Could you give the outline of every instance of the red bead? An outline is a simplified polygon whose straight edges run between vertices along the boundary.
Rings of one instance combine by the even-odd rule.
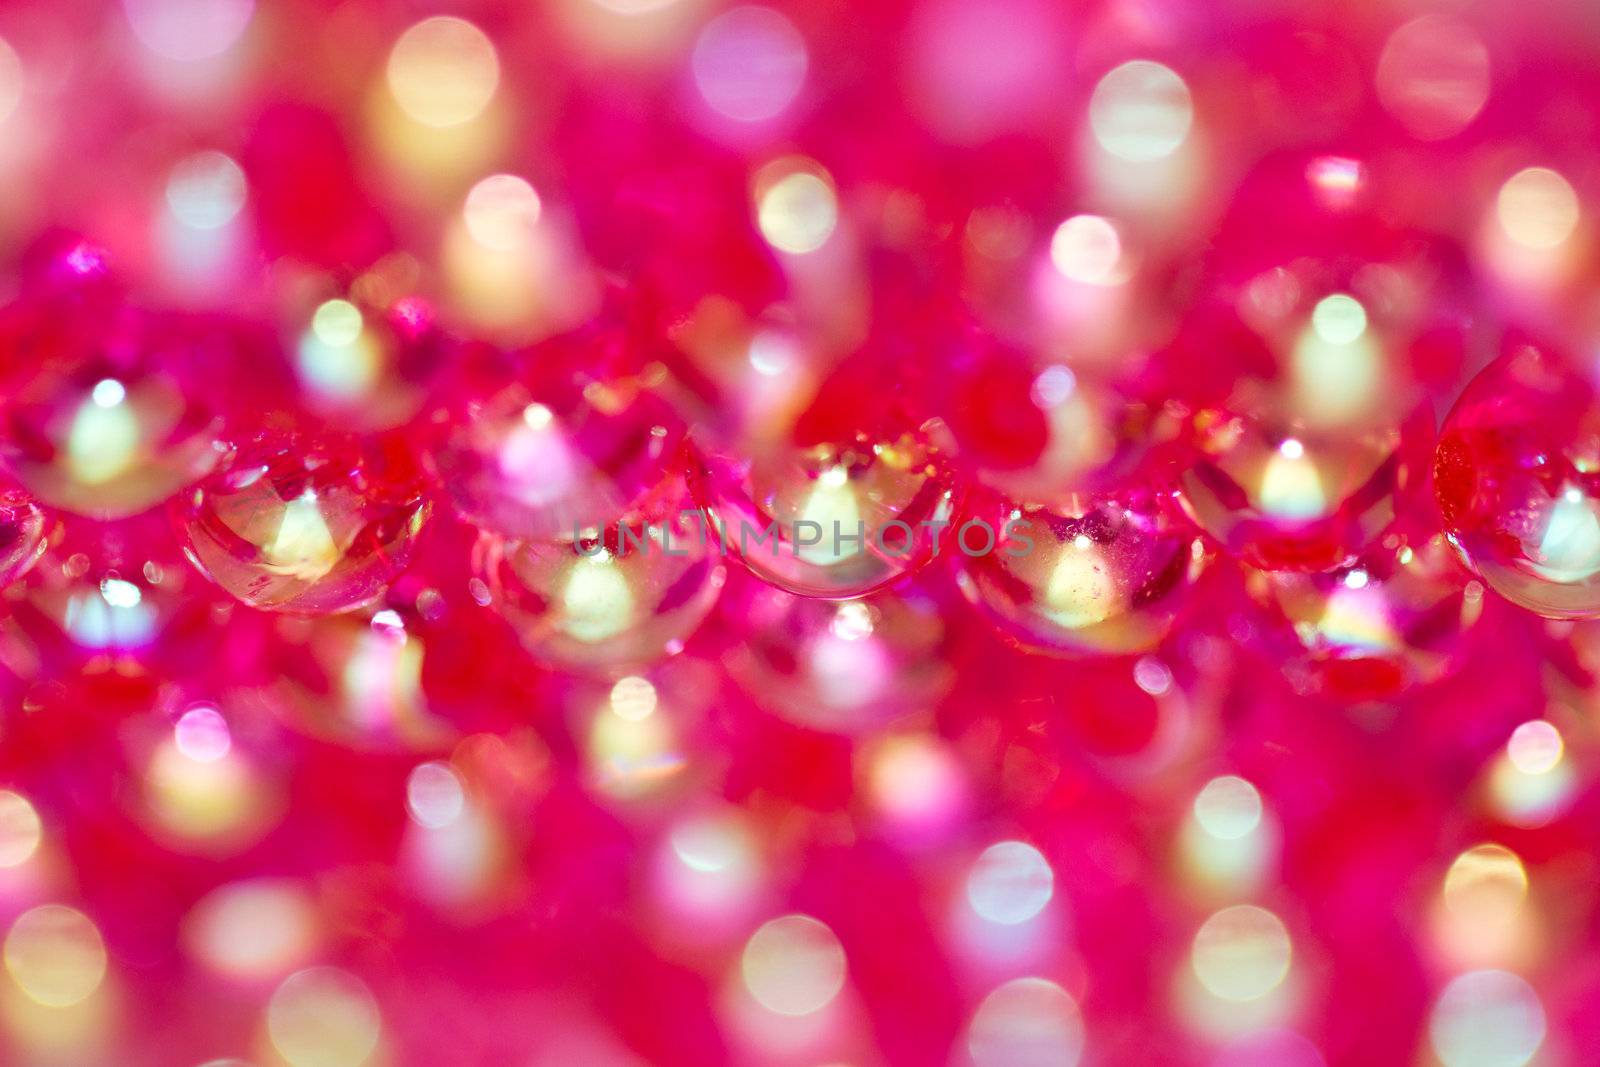
[[[1600,615],[1600,408],[1591,382],[1548,346],[1514,339],[1505,354],[1473,379],[1447,417],[1439,441],[1434,475],[1436,490],[1447,533],[1472,566],[1497,592],[1521,606],[1551,618],[1585,618]]]

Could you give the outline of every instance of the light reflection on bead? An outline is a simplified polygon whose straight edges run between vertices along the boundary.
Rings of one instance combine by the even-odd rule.
[[[1201,886],[1216,891],[1235,894],[1256,888],[1270,871],[1278,849],[1278,829],[1254,785],[1237,775],[1224,775],[1209,780],[1196,795],[1180,833],[1179,842],[1187,873]]]
[[[1513,342],[1506,354],[1479,374],[1467,387],[1444,422],[1437,451],[1434,480],[1446,532],[1471,565],[1495,591],[1520,606],[1551,618],[1584,618],[1600,613],[1600,485],[1593,434],[1600,417],[1594,388],[1547,349]]]
[[[1502,819],[1514,825],[1532,827],[1543,826],[1560,816],[1572,802],[1578,780],[1571,760],[1566,757],[1564,742],[1558,729],[1546,720],[1535,720],[1520,725],[1512,734],[1503,750],[1490,764],[1486,784],[1490,800]]]
[[[65,510],[101,519],[119,518],[147,510],[212,469],[221,455],[215,441],[220,422],[175,376],[153,362],[143,366],[115,366],[100,356],[89,356],[75,369],[48,364],[7,398],[4,416],[9,432],[0,453],[16,478],[42,501]]]
[[[502,251],[513,251],[527,243],[532,228],[538,223],[542,208],[538,194],[525,179],[512,174],[498,174],[483,179],[474,185],[468,194],[462,212],[466,227],[474,240],[490,248]]]
[[[233,596],[256,608],[302,614],[321,614],[355,610],[382,597],[389,581],[405,567],[431,508],[420,474],[402,448],[359,444],[338,439],[318,441],[268,433],[243,445],[223,470],[188,494],[178,514],[186,551],[195,566]]]
[[[808,56],[804,40],[788,18],[767,7],[743,6],[731,9],[709,22],[695,43],[691,63],[695,84],[706,103],[719,115],[743,124],[770,121],[784,112],[800,93],[807,72]]]
[[[208,706],[198,706],[185,712],[174,725],[174,742],[179,752],[189,759],[204,763],[211,763],[226,758],[232,746],[231,736],[226,722],[216,708]]]
[[[790,158],[777,160],[758,171],[753,183],[757,222],[763,237],[778,251],[794,255],[802,255],[816,251],[828,241],[838,222],[838,206],[832,182],[826,171],[809,160]]]
[[[1080,494],[1061,507],[1019,506],[1002,499],[980,499],[972,506],[1003,535],[992,552],[960,559],[958,581],[963,592],[1013,639],[1028,647],[1057,652],[1126,653],[1149,649],[1164,636],[1207,559],[1200,538],[1160,495],[1142,490],[1119,494]]]
[[[1089,106],[1090,123],[1102,148],[1112,155],[1129,162],[1150,162],[1171,156],[1187,138],[1193,118],[1192,100],[1187,86],[1180,76],[1164,65],[1149,60],[1133,60],[1117,67],[1102,77],[1095,87]]]
[[[185,916],[181,935],[189,953],[207,966],[227,976],[248,981],[276,978],[309,959],[321,941],[320,921],[313,901],[303,886],[292,880],[258,879],[230,883],[206,895]]]
[[[1467,972],[1451,980],[1435,1001],[1429,1023],[1430,1044],[1444,1067],[1521,1067],[1530,1062],[1546,1038],[1546,1016],[1538,995],[1525,980],[1507,971],[1490,969]]]
[[[407,807],[412,819],[418,824],[429,829],[438,829],[448,826],[461,816],[466,806],[466,798],[460,778],[448,764],[434,761],[421,764],[412,770],[406,782]]]
[[[1191,952],[1191,965],[1202,986],[1215,996],[1229,1002],[1246,1002],[1262,999],[1283,983],[1289,972],[1291,957],[1291,942],[1287,931],[1280,920],[1271,912],[1253,905],[1235,905],[1218,911],[1207,919],[1195,936]]]
[[[1516,853],[1501,845],[1486,843],[1467,848],[1455,858],[1444,877],[1432,925],[1436,946],[1456,966],[1514,965],[1526,959],[1535,940],[1530,927],[1526,903],[1529,885],[1528,873]]]
[[[500,74],[498,57],[492,42],[477,27],[459,17],[437,16],[420,21],[404,32],[390,51],[387,68],[389,90],[407,115],[426,126],[440,128],[454,127],[470,122],[485,110],[497,90]]]
[[[166,200],[174,216],[187,227],[200,230],[217,230],[229,224],[243,208],[247,192],[246,179],[242,170],[232,158],[218,151],[204,151],[185,158],[174,167],[169,176],[165,192]]]
[[[26,797],[10,790],[0,790],[0,868],[16,868],[27,862],[36,852],[42,840],[42,826],[36,810]]]
[[[860,602],[841,604],[792,595],[754,583],[741,583],[739,594],[726,606],[741,617],[748,637],[729,658],[729,669],[737,681],[774,713],[809,727],[851,734],[871,731],[913,710],[930,706],[951,683],[951,667],[941,658],[947,629],[936,602],[912,592],[879,594]]]
[[[190,63],[211,58],[229,50],[242,35],[250,23],[255,7],[253,0],[122,0],[125,11],[135,33],[147,48],[169,59]]]
[[[1230,775],[1216,778],[1207,783],[1196,797],[1193,806],[1194,817],[1206,832],[1217,839],[1227,841],[1237,840],[1254,832],[1261,823],[1263,810],[1261,799],[1254,786],[1243,778]]]
[[[93,921],[76,909],[58,904],[47,904],[29,910],[15,920],[5,938],[2,954],[7,972],[23,993],[36,1003],[51,1008],[66,1008],[85,1001],[99,989],[107,973],[107,954],[100,934]]]
[[[695,512],[685,512],[688,496],[679,494],[658,511],[659,519],[625,523],[585,541],[515,541],[487,534],[479,544],[476,567],[491,593],[490,604],[511,623],[524,643],[535,655],[571,666],[609,667],[648,663],[677,652],[714,606],[725,579],[725,569]]]
[[[1490,56],[1482,40],[1464,23],[1440,15],[1426,15],[1405,24],[1391,34],[1379,59],[1376,74],[1376,89],[1381,102],[1415,137],[1430,141],[1451,137],[1467,127],[1483,108],[1490,90]]]
[[[1527,249],[1547,251],[1564,244],[1576,228],[1581,213],[1577,196],[1569,182],[1559,172],[1543,167],[1530,167],[1511,176],[1499,190],[1496,200],[1496,217],[1505,234],[1513,243]]]
[[[1318,574],[1250,571],[1247,575],[1247,590],[1290,629],[1303,651],[1299,656],[1286,652],[1284,669],[1301,688],[1315,688],[1349,699],[1383,699],[1415,686],[1434,683],[1459,667],[1467,647],[1466,636],[1482,615],[1483,587],[1467,575],[1444,538],[1434,537],[1421,547],[1374,548],[1351,565]]]
[[[752,458],[709,456],[695,483],[696,494],[726,555],[734,556],[762,580],[799,595],[842,599],[862,596],[924,566],[938,550],[953,554],[959,531],[951,527],[956,491],[938,450],[920,432],[877,441],[866,434],[846,443],[805,448],[779,447]],[[982,541],[980,530],[972,535],[975,549]]]
[[[746,991],[766,1009],[779,1015],[795,1017],[810,1015],[828,1006],[843,989],[846,977],[846,955],[832,931],[822,922],[805,915],[793,914],[769,921],[752,934],[741,953],[740,969]]]
[[[966,1045],[976,1067],[1076,1067],[1087,1045],[1085,1028],[1077,1002],[1056,983],[1041,978],[1027,977],[1012,980],[991,991],[980,1004],[967,1028]]]
[[[1528,775],[1541,775],[1553,770],[1564,757],[1564,743],[1560,733],[1553,724],[1543,720],[1534,720],[1519,725],[1513,732],[1507,743],[1507,757],[1516,770]]]
[[[370,990],[360,979],[338,968],[323,966],[300,971],[286,978],[273,993],[266,1011],[267,1032],[276,1051],[292,1067],[360,1067],[378,1047],[381,1031],[379,1008]]]
[[[1003,841],[989,847],[979,856],[968,875],[966,889],[969,905],[984,919],[1004,925],[1015,925],[1026,922],[1040,913],[1049,903],[1053,894],[1054,875],[1043,855],[1034,847],[1019,841]]]
[[[1078,215],[1067,219],[1055,230],[1050,243],[1050,257],[1053,264],[1066,278],[1089,285],[1110,285],[1122,280],[1121,272],[1122,248],[1120,237],[1114,224],[1103,217],[1091,215]]]

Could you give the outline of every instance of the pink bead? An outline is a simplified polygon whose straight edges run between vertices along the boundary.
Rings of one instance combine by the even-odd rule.
[[[954,675],[945,657],[950,634],[939,600],[915,588],[889,591],[842,603],[794,595],[745,578],[728,601],[729,618],[737,618],[745,636],[727,654],[730,672],[760,706],[806,728],[853,735],[872,732],[914,711],[932,705],[950,687]]]
[[[1600,613],[1600,437],[1600,412],[1594,385],[1547,346],[1513,338],[1503,356],[1480,373],[1465,390],[1446,419],[1436,455],[1435,485],[1448,536],[1476,571],[1501,595],[1525,608],[1551,618],[1589,618]]]
[[[269,430],[239,445],[223,469],[182,499],[174,512],[190,561],[226,591],[252,607],[298,614],[322,614],[359,609],[380,599],[390,581],[405,568],[431,508],[421,470],[397,439],[360,441],[330,435],[320,437]]]
[[[682,420],[652,389],[653,374],[626,331],[606,324],[548,341],[523,354],[502,358],[483,352],[459,389],[464,399],[435,417],[442,439],[432,455],[433,466],[463,518],[510,537],[544,540],[572,539],[581,531],[606,525],[647,502],[683,438]]]
[[[530,652],[538,659],[565,666],[603,669],[646,664],[679,651],[715,603],[727,575],[723,561],[687,491],[682,473],[669,474],[651,495],[651,503],[601,530],[588,532],[578,539],[519,540],[485,532],[475,552],[475,565],[488,603],[508,620]]]
[[[1174,344],[1157,359],[1171,388],[1194,407],[1191,430],[1198,457],[1180,476],[1183,503],[1197,522],[1231,552],[1256,568],[1316,571],[1346,564],[1423,506],[1434,419],[1423,385],[1441,369],[1440,344],[1448,340],[1466,294],[1458,254],[1449,245],[1392,226],[1364,205],[1385,190],[1358,160],[1335,174],[1325,159],[1291,156],[1271,161],[1248,179],[1235,200],[1236,215],[1211,254],[1207,295]]]
[[[25,493],[12,489],[0,491],[0,589],[27,573],[45,550],[47,546],[46,538],[52,523],[49,517],[35,505]]]
[[[763,580],[795,594],[833,599],[859,597],[911,573],[931,560],[937,550],[951,551],[959,531],[953,523],[957,487],[938,446],[921,430],[876,437],[865,432],[843,442],[806,447],[784,442],[774,443],[753,456],[711,455],[696,477],[696,493],[724,550]]]
[[[19,328],[5,339],[16,360],[0,412],[0,456],[15,478],[41,501],[69,512],[104,519],[132,515],[157,505],[210,470],[220,457],[217,441],[221,423],[204,379],[232,356],[229,337],[205,324],[165,320],[120,306],[74,322],[75,312],[51,302],[36,309],[20,309],[11,321]]]
[[[1246,579],[1251,594],[1269,610],[1302,650],[1297,656],[1288,647],[1280,650],[1284,667],[1293,681],[1346,700],[1389,699],[1411,687],[1437,681],[1460,665],[1468,633],[1482,612],[1482,586],[1470,579],[1442,537],[1436,537],[1417,547],[1373,548],[1353,565],[1313,575],[1288,571],[1252,571]]]
[[[1143,651],[1153,647],[1166,633],[1207,561],[1203,543],[1167,495],[1147,488],[1111,493],[1075,494],[1059,506],[1020,504],[992,492],[981,493],[978,503],[969,503],[968,513],[989,522],[1001,535],[993,551],[977,555],[959,554],[959,584],[964,594],[1017,643],[1045,651],[1107,654]]]

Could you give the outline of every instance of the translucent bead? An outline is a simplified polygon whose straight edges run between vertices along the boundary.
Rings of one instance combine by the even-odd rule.
[[[377,307],[353,293],[349,297],[323,300],[307,311],[305,327],[295,340],[291,357],[300,395],[308,406],[351,430],[386,430],[407,422],[422,408],[429,389],[456,346],[438,327],[433,307],[418,297],[404,297]],[[354,288],[381,293],[392,281],[377,267]]]
[[[1592,383],[1547,348],[1515,340],[1504,355],[1473,379],[1445,420],[1436,456],[1435,487],[1447,535],[1489,585],[1512,602],[1546,617],[1572,619],[1600,616],[1600,409]]]
[[[123,517],[150,509],[208,472],[218,463],[220,418],[190,374],[188,364],[213,356],[207,339],[130,312],[117,312],[95,329],[61,328],[47,312],[27,335],[29,350],[24,367],[12,378],[0,414],[0,458],[16,479],[43,503],[74,513],[100,519]]]
[[[315,438],[294,433],[265,432],[239,446],[225,467],[184,497],[176,513],[186,553],[198,568],[234,597],[255,608],[300,614],[323,614],[358,609],[380,599],[390,581],[405,567],[430,511],[424,478],[409,453],[395,440],[360,441],[341,437]]]
[[[752,457],[713,455],[701,466],[695,491],[724,550],[765,581],[795,594],[834,599],[859,597],[915,571],[956,535],[950,527],[956,501],[955,482],[939,448],[922,429],[895,436],[861,433],[843,443],[803,447],[787,443],[768,446]]]
[[[491,605],[511,623],[526,647],[536,658],[565,666],[601,669],[643,664],[677,653],[713,607],[727,575],[724,564],[689,496],[682,474],[675,474],[652,494],[653,505],[601,530],[588,531],[580,539],[517,540],[486,532],[478,547],[475,563]]]
[[[745,577],[736,596],[730,597],[729,614],[744,636],[728,656],[729,669],[757,705],[792,722],[815,729],[847,734],[866,733],[919,709],[930,707],[950,688],[954,673],[946,657],[948,638],[942,603],[915,588],[882,592],[866,598],[839,603],[793,595]]]
[[[1467,633],[1482,613],[1482,586],[1471,580],[1441,536],[1416,547],[1374,548],[1351,566],[1317,574],[1253,571],[1246,581],[1252,596],[1277,616],[1298,644],[1299,652],[1284,649],[1283,662],[1292,679],[1344,699],[1385,699],[1414,686],[1439,680],[1461,663]]]
[[[161,638],[179,618],[205,617],[209,607],[205,595],[193,595],[195,582],[175,548],[159,513],[105,524],[74,518],[58,525],[36,549],[37,563],[7,591],[13,619],[48,671],[74,669],[84,663],[134,657],[146,664],[171,651],[173,664],[186,662],[181,650],[162,648]]]
[[[1422,235],[1396,230],[1363,204],[1383,191],[1367,188],[1363,163],[1328,158],[1280,161],[1245,183],[1213,254],[1207,294],[1164,361],[1166,375],[1191,402],[1195,460],[1181,475],[1182,500],[1196,522],[1239,558],[1258,568],[1315,571],[1346,565],[1422,507],[1435,422],[1426,387],[1451,368],[1448,349],[1459,346],[1469,289],[1458,251]]]
[[[622,343],[610,333],[594,338],[595,352],[584,348],[584,337],[545,343],[519,362],[485,370],[495,389],[438,414],[446,429],[431,459],[461,516],[513,539],[572,540],[582,529],[603,527],[646,503],[683,439],[682,421],[640,375],[607,372],[605,346]]]
[[[1313,571],[1346,565],[1393,527],[1400,515],[1417,506],[1425,478],[1432,435],[1431,414],[1420,409],[1406,419],[1328,433],[1314,432],[1296,417],[1275,417],[1256,409],[1240,415],[1203,415],[1200,423],[1205,442],[1200,459],[1180,475],[1181,500],[1193,520],[1244,562],[1260,568]]]
[[[34,565],[46,548],[50,520],[23,492],[12,490],[0,490],[0,589],[23,576]]]
[[[1178,514],[1168,495],[1149,489],[1133,489],[1114,494],[1082,494],[1060,506],[1027,505],[990,493],[968,512],[990,524],[999,534],[993,550],[978,555],[959,554],[958,583],[964,594],[1016,642],[1045,651],[1105,654],[1148,650],[1163,638],[1207,558],[1199,534]]]

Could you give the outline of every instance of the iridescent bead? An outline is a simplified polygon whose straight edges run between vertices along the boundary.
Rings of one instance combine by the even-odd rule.
[[[1281,662],[1293,680],[1344,699],[1388,699],[1411,687],[1436,681],[1458,666],[1466,650],[1466,634],[1481,615],[1483,588],[1465,572],[1442,537],[1436,537],[1419,546],[1375,547],[1350,566],[1315,574],[1280,571],[1253,571],[1246,577],[1250,593],[1282,622],[1300,646],[1300,654],[1284,648]]]
[[[1470,383],[1445,420],[1436,454],[1435,487],[1447,534],[1475,570],[1501,595],[1525,608],[1551,618],[1573,619],[1600,616],[1600,409],[1591,379],[1546,346],[1517,339]]]
[[[510,623],[535,658],[570,667],[607,668],[644,664],[677,652],[713,607],[727,574],[723,561],[688,493],[682,474],[671,474],[652,495],[652,504],[603,529],[585,531],[578,539],[518,540],[485,532],[474,557],[486,601]]]
[[[1200,536],[1177,511],[1169,495],[1145,487],[1117,492],[1076,494],[1058,506],[1022,504],[987,491],[966,512],[984,521],[999,534],[992,550],[977,554],[958,553],[958,583],[964,594],[1013,640],[1029,647],[1053,652],[1126,653],[1150,649],[1165,635],[1205,565],[1206,553]]]
[[[182,498],[174,510],[185,550],[193,564],[233,596],[255,608],[300,614],[323,614],[357,609],[376,602],[409,559],[431,508],[422,472],[403,444],[394,438],[359,440],[333,435],[318,436],[268,430],[238,445],[225,467]]]
[[[724,551],[765,581],[795,594],[832,599],[859,597],[915,571],[940,551],[953,551],[956,484],[939,447],[924,428],[895,435],[862,433],[839,442],[803,446],[787,442],[769,444],[752,456],[712,454],[697,473],[696,494]]]

